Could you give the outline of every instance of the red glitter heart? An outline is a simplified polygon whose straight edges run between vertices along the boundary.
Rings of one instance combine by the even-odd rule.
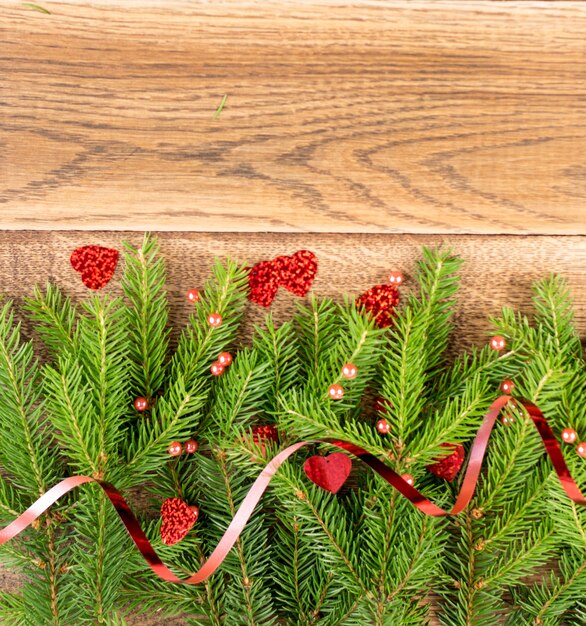
[[[457,475],[464,461],[465,453],[464,445],[458,444],[442,443],[440,447],[453,448],[454,450],[450,455],[444,456],[436,460],[436,462],[427,466],[428,470],[441,478],[442,478],[451,482]]]
[[[253,441],[256,445],[260,445],[263,456],[266,454],[265,445],[266,442],[278,443],[279,439],[279,434],[277,428],[273,425],[259,425],[252,428],[252,437]]]
[[[297,296],[304,297],[308,292],[316,276],[318,268],[317,257],[311,252],[307,250],[301,250],[288,257],[286,256],[279,257],[274,261],[280,264],[281,268],[281,276],[280,285]]]
[[[356,303],[357,307],[363,307],[365,311],[373,316],[376,324],[379,328],[387,327],[393,324],[393,319],[396,314],[394,310],[399,302],[399,292],[393,285],[387,284],[374,286],[357,298]]]
[[[311,481],[326,490],[334,494],[338,492],[347,479],[352,467],[351,459],[345,453],[333,453],[326,457],[320,456],[313,456],[306,460],[303,467],[305,473]]]
[[[277,294],[278,287],[282,286],[291,292],[301,297],[305,296],[309,290],[316,276],[318,267],[316,255],[307,250],[301,250],[290,256],[281,256],[269,261],[262,261],[254,266],[249,272],[249,290],[248,299],[264,307],[269,307]]]
[[[82,281],[86,287],[95,290],[103,288],[111,279],[114,273],[118,259],[118,251],[114,249],[93,245],[79,247],[71,253],[70,262],[75,270],[81,273]]]
[[[193,526],[198,518],[198,514],[191,509],[184,501],[179,498],[175,497],[166,499],[163,503],[161,509],[161,515],[163,519],[160,531],[162,542],[167,545],[172,545],[182,540]]]
[[[269,307],[276,295],[279,286],[280,278],[280,265],[276,264],[272,261],[262,261],[256,265],[250,270],[248,278],[249,286],[249,293],[248,298],[257,304],[264,307]]]

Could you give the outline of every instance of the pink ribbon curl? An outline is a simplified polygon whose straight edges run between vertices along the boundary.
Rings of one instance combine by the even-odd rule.
[[[0,531],[0,546],[15,537],[29,526],[53,504],[71,490],[83,484],[94,482],[98,483],[115,508],[131,538],[153,572],[162,579],[173,583],[196,584],[203,582],[218,569],[237,540],[280,465],[303,446],[318,443],[328,443],[352,454],[372,469],[426,515],[437,517],[458,514],[466,508],[473,496],[478,480],[491,432],[502,409],[510,401],[523,405],[536,427],[562,486],[569,498],[576,503],[586,507],[586,499],[571,476],[563,456],[560,446],[540,409],[528,401],[514,399],[510,396],[502,396],[493,402],[484,418],[472,445],[461,489],[452,508],[447,511],[434,504],[398,474],[369,452],[350,442],[339,440],[302,441],[289,446],[277,454],[264,468],[254,482],[213,552],[199,570],[186,579],[179,578],[161,561],[120,492],[111,484],[86,476],[75,476],[64,479],[44,494],[23,513]]]

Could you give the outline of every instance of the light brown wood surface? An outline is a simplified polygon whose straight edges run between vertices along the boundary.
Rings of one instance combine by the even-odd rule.
[[[0,0],[0,229],[142,229],[208,231],[260,231],[586,234],[586,4],[582,2],[398,1],[252,0],[217,2],[166,0],[38,1],[51,15],[31,10],[20,2]],[[226,93],[227,104],[217,120],[212,114]]]

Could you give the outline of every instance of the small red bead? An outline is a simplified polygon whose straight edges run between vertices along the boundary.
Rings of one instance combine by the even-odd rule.
[[[582,442],[580,443],[579,443],[576,449],[579,456],[583,458],[586,458],[586,442]]]
[[[412,476],[408,474],[402,474],[401,476],[408,484],[412,486],[414,484],[414,480]]]
[[[187,299],[191,302],[196,302],[200,300],[200,295],[199,290],[195,289],[190,289],[187,293]]]
[[[183,448],[181,443],[179,442],[175,442],[171,443],[168,449],[168,453],[172,456],[179,456],[182,452]]]
[[[352,379],[356,377],[357,373],[357,369],[355,365],[351,363],[347,363],[343,366],[342,371],[342,376],[347,379]]]
[[[379,433],[385,435],[389,433],[391,428],[390,424],[384,419],[379,419],[376,424],[376,428]]]
[[[207,317],[208,322],[211,326],[215,328],[220,326],[222,322],[222,316],[217,313],[212,313]]]
[[[397,271],[393,271],[389,274],[388,278],[388,282],[394,286],[399,286],[403,281],[403,275],[401,272]]]
[[[222,352],[218,357],[218,362],[225,367],[230,365],[231,364],[233,360],[232,355],[228,352]]]
[[[501,418],[501,422],[506,426],[510,426],[513,422],[514,424],[514,418],[510,415],[503,415]]]
[[[562,431],[561,436],[562,440],[566,443],[571,444],[575,442],[577,438],[577,433],[574,429],[570,428],[566,428]]]
[[[495,336],[493,336],[490,340],[490,344],[491,348],[497,351],[499,351],[503,350],[506,346],[506,342],[505,338],[499,335]]]
[[[193,454],[198,451],[199,446],[198,442],[195,440],[191,439],[186,442],[185,441],[184,448],[186,453],[189,454]]]
[[[148,407],[148,402],[146,398],[144,397],[137,397],[134,401],[134,406],[137,411],[141,412],[145,411]]]
[[[198,507],[194,505],[189,505],[188,509],[189,508],[191,510],[195,517],[196,522],[197,521],[200,511]]]
[[[224,367],[219,361],[217,361],[212,364],[210,369],[211,373],[215,376],[219,376],[223,373],[225,368]]]
[[[500,386],[502,391],[506,394],[508,394],[513,390],[515,385],[514,385],[513,381],[509,379],[506,379],[502,381],[501,386]]]
[[[343,387],[337,384],[334,384],[330,386],[328,391],[330,398],[335,399],[340,399],[344,396],[344,391]]]

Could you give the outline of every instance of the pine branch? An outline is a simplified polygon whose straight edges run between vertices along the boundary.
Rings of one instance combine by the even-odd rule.
[[[165,374],[165,364],[169,340],[167,295],[164,287],[165,275],[165,262],[159,254],[159,245],[157,240],[145,234],[142,245],[136,250],[126,243],[124,255],[125,268],[122,280],[122,288],[129,303],[125,313],[130,336],[130,369],[128,373],[131,383],[131,390],[134,396],[145,396],[149,401],[162,386]]]
[[[457,272],[462,262],[448,251],[423,250],[424,259],[418,263],[417,278],[421,288],[420,296],[411,295],[389,332],[389,341],[381,369],[381,384],[382,394],[389,402],[387,417],[395,437],[397,455],[401,456],[407,441],[418,426],[419,417],[426,406],[429,387],[442,362],[451,325],[450,321],[455,303],[453,298],[458,288]]]
[[[234,340],[246,301],[248,275],[244,268],[238,266],[229,260],[225,266],[216,259],[212,278],[206,282],[200,301],[196,305],[195,311],[190,317],[187,328],[180,337],[177,348],[171,364],[171,378],[175,379],[179,376],[183,377],[188,390],[203,375],[209,376],[209,368],[223,350],[227,348]],[[222,317],[222,324],[214,329],[208,322],[208,315],[216,313]]]
[[[77,308],[72,302],[70,298],[63,295],[58,286],[47,283],[44,294],[37,285],[34,289],[34,297],[25,300],[25,309],[34,325],[37,332],[53,358],[66,353],[76,353],[78,346],[78,339],[75,332],[77,319]]]
[[[32,342],[21,343],[20,325],[15,324],[10,303],[6,303],[0,310],[0,386],[2,390],[0,397],[0,425],[2,432],[0,439],[0,464],[14,480],[14,486],[23,490],[30,499],[44,493],[55,481],[60,472],[59,468],[49,451],[50,437],[44,431],[43,403],[40,396],[39,367],[33,353]]]
[[[24,599],[18,594],[0,591],[0,622],[6,626],[21,626],[27,622],[27,614]]]

